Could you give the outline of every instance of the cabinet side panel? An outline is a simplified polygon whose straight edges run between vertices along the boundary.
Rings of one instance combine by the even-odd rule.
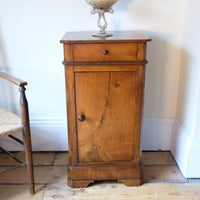
[[[77,146],[76,127],[76,123],[75,104],[75,94],[74,87],[75,89],[74,82],[74,74],[73,67],[65,67],[65,79],[66,93],[67,111],[68,128],[68,132],[69,156],[69,162],[71,166],[73,166],[77,164]]]
[[[137,82],[137,86],[136,97],[137,95],[136,102],[136,107],[137,105],[135,120],[135,135],[134,146],[135,162],[139,164],[141,161],[140,143],[141,141],[141,128],[143,104],[143,99],[144,85],[143,83],[145,74],[144,72],[145,69],[143,65],[139,65],[138,68],[136,75]]]
[[[146,43],[138,43],[138,48],[137,57],[137,61],[144,61],[146,58]]]
[[[64,61],[73,62],[74,58],[73,53],[73,45],[69,44],[64,44]]]
[[[79,162],[103,162],[126,161],[134,161],[134,143],[135,133],[134,134],[136,119],[135,115],[137,111],[136,104],[136,93],[137,88],[136,79],[136,72],[85,72],[83,73],[75,73],[76,91],[76,97],[77,115],[85,115],[86,119],[84,122],[77,122],[78,156]]]

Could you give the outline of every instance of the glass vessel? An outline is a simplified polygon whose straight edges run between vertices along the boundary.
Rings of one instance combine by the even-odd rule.
[[[106,32],[107,22],[105,18],[105,14],[106,12],[111,13],[113,13],[112,5],[118,1],[116,0],[84,0],[93,7],[93,11],[92,9],[91,14],[95,14],[98,13],[98,19],[97,24],[99,28],[99,31],[95,33],[92,34],[92,36],[101,37],[107,37],[112,36],[112,34],[108,32]],[[102,22],[103,20],[103,24]]]

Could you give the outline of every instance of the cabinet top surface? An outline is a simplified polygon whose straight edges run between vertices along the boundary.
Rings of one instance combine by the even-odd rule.
[[[88,32],[84,31],[86,32],[66,32],[62,39],[59,41],[62,43],[98,43],[117,42],[142,42],[140,41],[144,42],[151,41],[150,37],[139,31],[118,31],[110,32],[114,35],[110,37],[93,37],[91,34],[95,32]]]

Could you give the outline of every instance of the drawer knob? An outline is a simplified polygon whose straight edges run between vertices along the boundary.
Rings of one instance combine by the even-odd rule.
[[[107,50],[103,50],[103,54],[105,55],[109,54],[109,51]]]
[[[85,115],[79,115],[78,118],[79,121],[81,122],[85,121]]]

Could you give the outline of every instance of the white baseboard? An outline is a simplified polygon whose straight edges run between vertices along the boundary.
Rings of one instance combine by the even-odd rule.
[[[43,120],[32,120],[31,122],[32,142],[33,147],[33,151],[67,151],[68,149],[68,143],[67,126],[67,122],[66,120],[58,119],[50,119],[51,120],[47,119]]]
[[[185,177],[190,178],[200,178],[200,161],[199,157],[200,153],[200,140],[195,141],[187,131],[173,118],[156,118],[150,119],[145,118],[143,121],[142,136],[142,150],[171,150],[172,153],[180,169]],[[32,141],[33,151],[68,151],[67,125],[66,120],[58,119],[39,119],[37,120],[31,120],[31,125]],[[9,150],[17,151],[22,149],[20,145],[15,142],[8,139],[4,139],[1,143],[1,145]]]
[[[64,151],[68,150],[67,126],[66,120],[58,119],[39,119],[35,120],[31,120],[30,125],[31,123],[31,127],[32,143],[33,151]],[[142,150],[156,150],[160,149],[165,150],[170,150],[170,146],[172,129],[174,121],[174,119],[168,118],[161,118],[147,119],[147,118],[143,120],[142,143]],[[9,149],[14,151],[21,150],[20,146],[14,142],[10,142],[9,138],[3,141],[3,146]]]
[[[186,177],[187,173],[187,168],[189,152],[190,147],[191,143],[189,132],[188,134],[185,129],[179,124],[177,120],[175,120],[172,133],[171,146],[171,151],[180,169],[185,177]]]
[[[66,120],[58,119],[38,119],[36,120],[30,120],[31,132],[32,143],[32,147],[33,151],[67,151],[68,149],[67,125],[67,124]],[[1,145],[7,149],[11,151],[19,151],[23,149],[21,145],[6,137],[7,138],[2,141]],[[21,133],[17,133],[16,136],[20,138],[21,138]]]
[[[143,122],[142,135],[142,150],[170,150],[171,144],[171,138],[172,130],[174,122],[174,118],[144,118]]]
[[[200,158],[199,160],[200,152],[200,141],[194,141],[196,142],[192,142],[191,145],[189,157],[188,162],[188,167],[186,177],[191,178],[200,178]]]
[[[192,132],[187,131],[180,125],[178,121],[175,121],[172,133],[171,147],[171,151],[181,171],[185,177],[190,178],[199,178],[200,176],[200,159],[198,159],[200,154],[200,141],[195,141],[195,140],[192,136]]]

